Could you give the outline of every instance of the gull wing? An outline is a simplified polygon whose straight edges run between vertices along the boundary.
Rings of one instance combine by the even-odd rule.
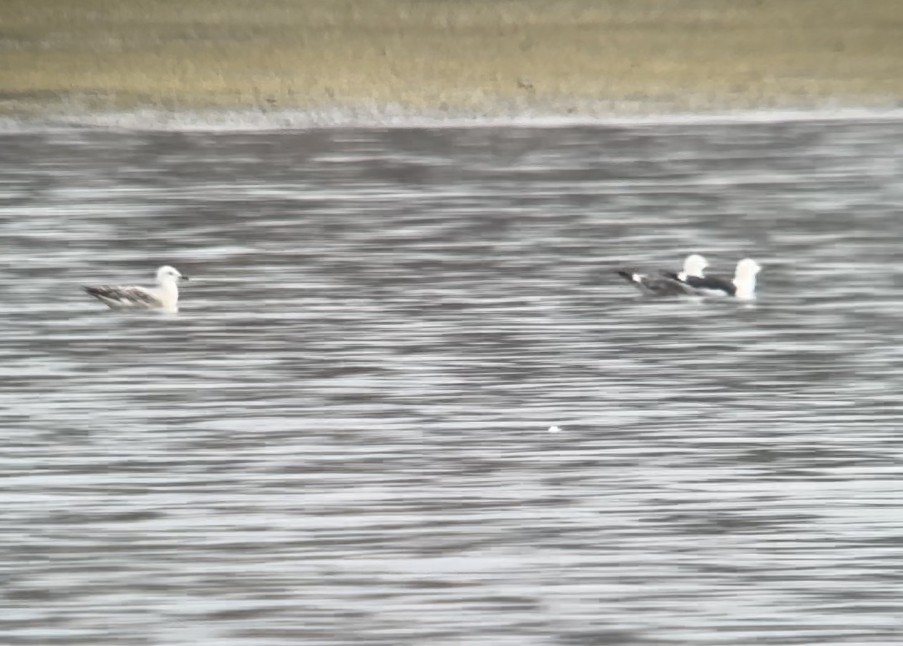
[[[136,286],[97,286],[83,288],[88,294],[97,298],[112,308],[153,308],[162,307],[163,303],[160,298],[147,288]]]
[[[676,296],[680,295],[693,294],[694,290],[684,283],[663,273],[657,276],[623,270],[618,270],[617,274],[633,285],[642,292],[647,295],[654,296]]]
[[[692,289],[691,293],[696,293],[702,295],[727,295],[731,296],[735,295],[736,287],[732,280],[722,277],[713,276],[697,277],[687,277],[684,281],[680,281],[675,274],[669,274],[673,279],[686,285]]]

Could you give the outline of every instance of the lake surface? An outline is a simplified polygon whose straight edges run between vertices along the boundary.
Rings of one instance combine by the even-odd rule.
[[[75,128],[0,133],[0,429],[0,633],[3,644],[171,645],[595,645],[899,644],[903,639],[903,268],[903,120],[812,120],[765,123],[681,123],[542,128],[371,128],[268,132],[148,132]],[[645,299],[612,272],[620,266],[674,269],[694,251],[726,275],[747,254],[762,264],[757,302]],[[188,275],[178,315],[113,313],[80,291],[81,284],[150,282],[160,264],[172,264]]]

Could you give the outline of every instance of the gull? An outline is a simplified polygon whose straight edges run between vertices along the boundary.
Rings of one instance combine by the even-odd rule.
[[[761,270],[761,266],[754,260],[750,258],[744,258],[738,262],[733,279],[714,276],[706,276],[702,277],[688,276],[682,278],[677,274],[672,274],[668,277],[673,278],[692,289],[695,294],[705,296],[731,296],[740,300],[751,300],[755,299],[757,275]]]
[[[157,287],[129,286],[117,286],[107,285],[82,287],[88,294],[95,297],[112,309],[157,309],[167,312],[174,313],[178,311],[178,281],[189,279],[173,267],[166,265],[159,268],[156,273]]]
[[[618,270],[617,274],[629,282],[646,295],[655,296],[669,296],[693,294],[693,290],[686,281],[690,279],[704,277],[704,271],[708,264],[705,258],[698,254],[691,254],[685,259],[682,271],[675,273],[660,271],[656,274],[641,273],[625,270]]]

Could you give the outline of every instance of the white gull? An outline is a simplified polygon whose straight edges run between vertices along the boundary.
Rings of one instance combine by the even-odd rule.
[[[750,258],[744,258],[738,262],[733,279],[714,276],[697,277],[689,276],[681,278],[678,274],[671,276],[689,287],[698,295],[732,296],[740,300],[751,300],[755,299],[757,275],[761,270],[761,266],[754,260]]]
[[[167,265],[159,268],[156,273],[157,287],[129,286],[117,286],[107,285],[82,287],[85,291],[113,309],[157,309],[172,313],[178,312],[178,280],[188,280],[188,277],[182,274],[175,268]]]

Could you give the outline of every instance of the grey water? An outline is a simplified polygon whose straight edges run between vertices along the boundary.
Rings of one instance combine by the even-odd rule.
[[[812,120],[782,122],[635,124],[561,127],[363,128],[257,132],[150,131],[74,128],[0,133],[0,642],[7,644],[173,645],[414,644],[618,645],[899,644],[903,639],[903,268],[903,120]],[[675,270],[694,251],[726,275],[746,255],[762,264],[757,301],[644,298],[613,272],[620,267]],[[188,273],[177,314],[112,312],[80,291],[81,284],[149,283],[161,263]]]

